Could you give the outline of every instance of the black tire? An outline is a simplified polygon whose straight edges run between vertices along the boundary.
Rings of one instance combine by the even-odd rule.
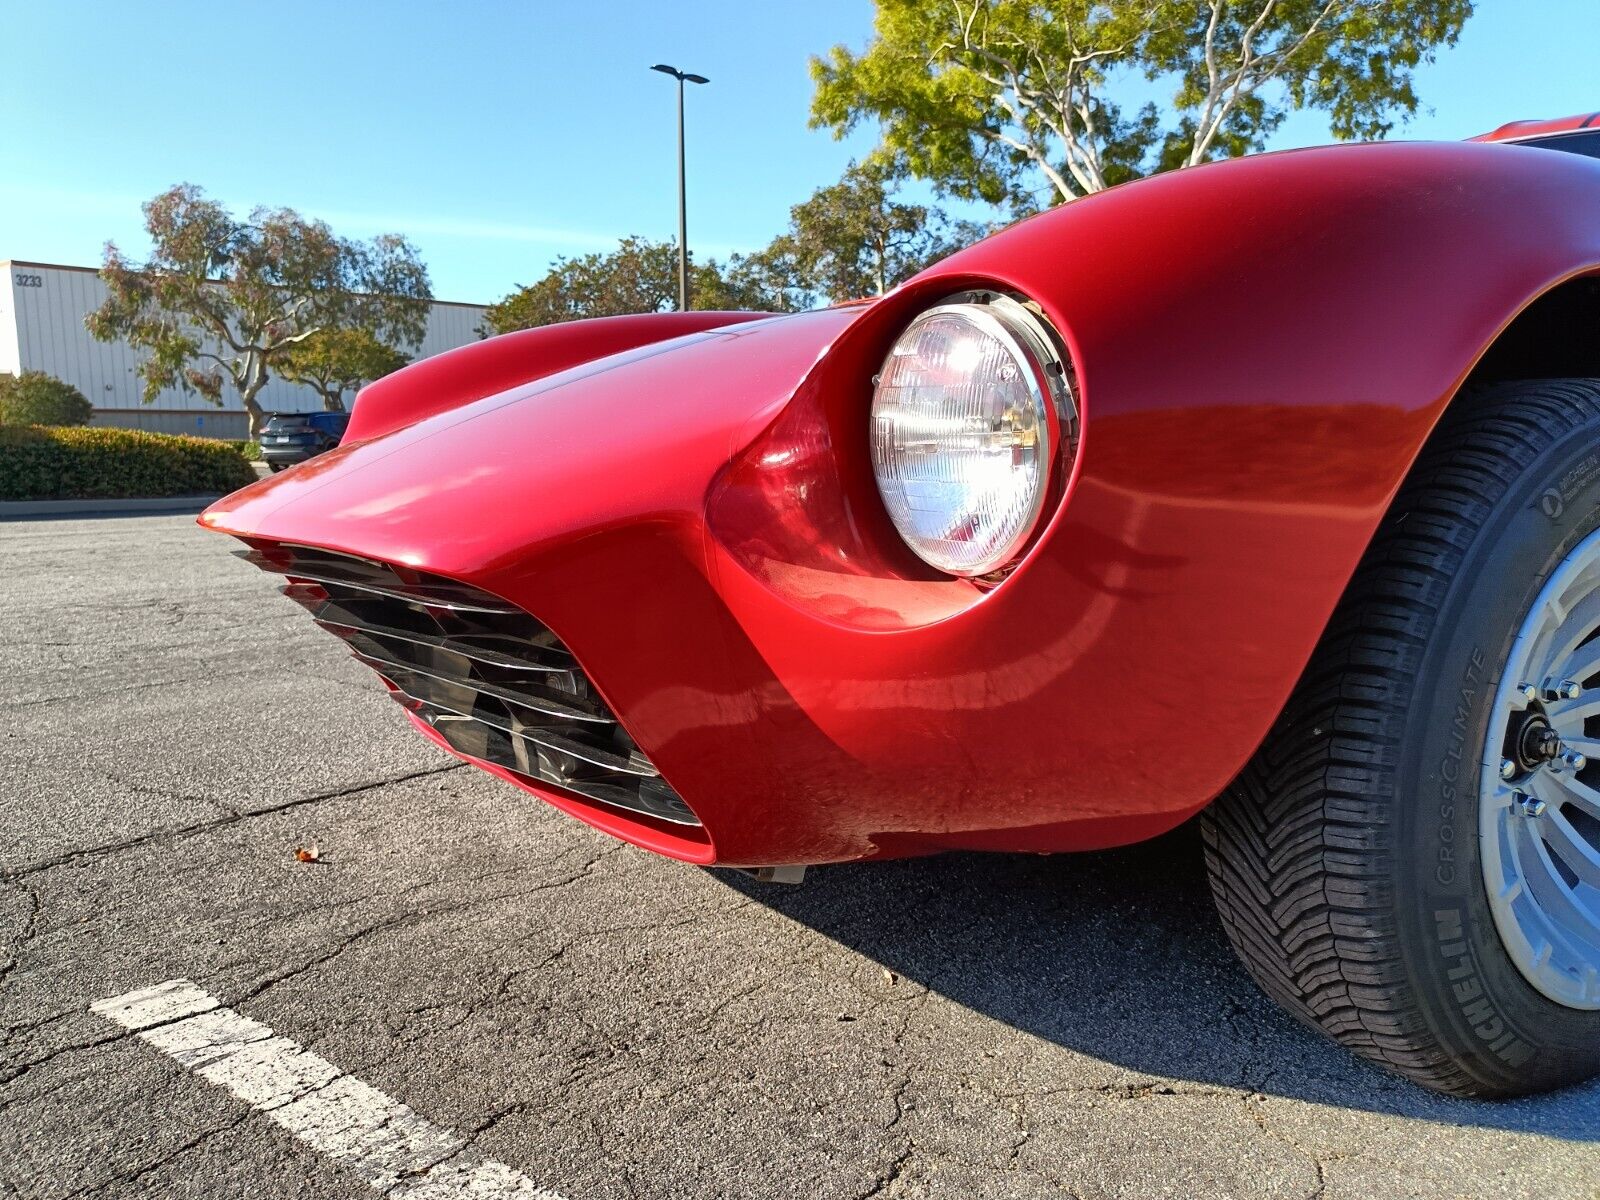
[[[1262,988],[1292,1013],[1358,1054],[1435,1090],[1462,1096],[1500,1097],[1558,1088],[1600,1073],[1600,1012],[1556,1004],[1528,983],[1504,947],[1490,911],[1478,848],[1478,785],[1495,693],[1515,635],[1552,569],[1600,523],[1600,379],[1507,383],[1459,397],[1427,445],[1376,535],[1291,699],[1256,757],[1202,819],[1207,870],[1223,924],[1237,953]]]
[[[285,469],[285,464],[274,462],[270,462],[268,466],[271,473],[278,473]]]

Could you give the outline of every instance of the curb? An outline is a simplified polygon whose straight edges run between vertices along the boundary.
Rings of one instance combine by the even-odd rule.
[[[0,520],[60,516],[103,516],[170,513],[198,513],[221,496],[217,495],[191,495],[159,498],[56,499],[50,500],[0,502]]]

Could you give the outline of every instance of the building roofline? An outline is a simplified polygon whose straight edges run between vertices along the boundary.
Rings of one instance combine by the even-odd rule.
[[[0,260],[0,268],[22,267],[84,273],[99,275],[96,268],[65,264],[27,260],[8,260]],[[431,299],[430,303],[438,306],[461,307],[484,309],[491,307],[489,304]]]

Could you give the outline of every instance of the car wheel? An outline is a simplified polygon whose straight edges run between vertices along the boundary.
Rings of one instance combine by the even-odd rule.
[[[1227,936],[1255,980],[1292,1013],[1363,1056],[1438,1091],[1465,1096],[1507,1096],[1564,1086],[1600,1072],[1600,379],[1508,383],[1460,397],[1427,445],[1374,539],[1290,701],[1254,760],[1202,819],[1208,874]]]
[[[274,462],[268,463],[269,470],[273,473],[281,472],[285,468],[285,464]]]

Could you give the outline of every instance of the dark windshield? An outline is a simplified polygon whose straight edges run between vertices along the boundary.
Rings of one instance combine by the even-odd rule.
[[[1515,144],[1561,151],[1600,159],[1600,128],[1530,139]]]
[[[313,426],[330,434],[342,434],[349,420],[349,414],[340,412],[323,412],[310,415],[308,419]]]
[[[275,433],[302,433],[314,430],[336,437],[343,434],[349,420],[349,414],[342,412],[279,413],[270,416],[264,430]]]

